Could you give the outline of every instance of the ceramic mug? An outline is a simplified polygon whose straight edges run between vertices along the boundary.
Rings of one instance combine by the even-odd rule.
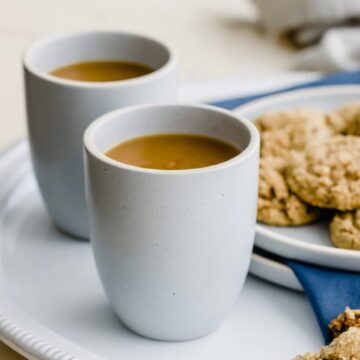
[[[139,106],[115,111],[101,117],[91,124],[84,134],[87,199],[90,219],[90,237],[98,271],[107,296],[115,311],[124,324],[135,332],[150,338],[173,341],[193,339],[211,332],[216,329],[234,304],[247,274],[253,243],[257,203],[258,178],[259,136],[253,124],[228,111],[210,106],[176,104],[168,105]],[[118,162],[106,156],[104,152],[116,144],[129,138],[155,133],[188,133],[214,136],[233,144],[243,151],[228,161],[212,166],[188,170],[162,170],[146,169]]]
[[[166,45],[154,39],[134,34],[119,32],[102,32],[97,31],[68,34],[47,38],[36,43],[27,50],[24,57],[25,83],[28,127],[33,166],[43,199],[54,223],[67,233],[84,238],[88,238],[88,220],[85,197],[82,149],[82,139],[85,128],[96,118],[109,111],[134,104],[163,102],[176,100],[177,87],[176,80],[176,61],[173,51]],[[94,60],[110,60],[118,59],[142,63],[150,66],[156,70],[150,74],[129,80],[97,83],[76,81],[59,78],[49,74],[50,70],[73,63]]]

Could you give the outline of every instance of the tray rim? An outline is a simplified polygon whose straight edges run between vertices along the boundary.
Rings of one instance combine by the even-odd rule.
[[[26,358],[32,360],[77,360],[81,359],[94,360],[105,360],[104,358],[91,352],[79,345],[68,340],[44,325],[28,314],[20,307],[13,303],[5,291],[0,291],[0,340],[15,351]],[[0,153],[0,173],[7,170],[6,160],[18,156],[24,156],[28,150],[28,142],[25,138],[12,144]],[[22,175],[24,168],[20,166],[12,176],[4,182],[5,188],[4,192],[7,193],[11,192],[13,187]],[[0,289],[6,290],[3,280],[2,270],[0,268]],[[6,206],[6,196],[1,206]],[[42,334],[46,333],[48,337],[38,335],[37,332]]]
[[[301,285],[290,268],[284,264],[268,258],[253,251],[249,271],[250,274],[270,283],[292,290],[302,292],[304,291]]]

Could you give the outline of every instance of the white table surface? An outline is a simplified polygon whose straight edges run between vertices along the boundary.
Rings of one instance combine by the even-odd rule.
[[[21,53],[34,40],[41,36],[63,31],[97,29],[113,29],[134,31],[156,36],[166,41],[176,48],[180,56],[181,76],[182,83],[214,80],[206,85],[209,98],[212,97],[213,90],[222,85],[216,79],[232,79],[233,83],[226,82],[229,95],[238,93],[239,78],[242,82],[241,92],[245,92],[248,84],[252,92],[264,88],[270,88],[279,82],[279,78],[269,74],[279,73],[290,69],[293,61],[293,53],[275,39],[265,36],[256,24],[257,12],[249,0],[182,0],[75,0],[0,0],[0,107],[1,111],[0,124],[0,151],[26,135],[25,126],[21,63]],[[294,338],[293,344],[283,344],[294,347],[294,356],[296,351],[316,350],[321,342],[321,337],[309,305],[303,295],[279,288],[250,277],[247,282],[238,306],[249,306],[252,313],[246,319],[249,331],[256,331],[256,326],[269,327],[269,337],[259,339],[259,345],[269,349],[269,359],[277,359],[276,350],[270,346],[273,342],[272,335],[281,336],[281,331],[288,331],[286,327],[292,322],[292,331],[298,330],[300,335],[308,337],[306,341]],[[22,358],[0,342],[0,359],[12,360]],[[262,308],[251,308],[251,297],[258,293],[259,286],[263,289],[261,293],[266,305]],[[278,312],[285,313],[289,321],[285,323],[276,321]],[[270,312],[264,317],[273,321],[262,323],[263,311]],[[302,349],[301,343],[309,344],[309,338],[313,348]],[[185,90],[182,98],[193,98],[191,93]],[[289,82],[300,80],[293,78]]]

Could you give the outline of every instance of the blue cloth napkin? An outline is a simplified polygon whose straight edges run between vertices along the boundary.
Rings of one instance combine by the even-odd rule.
[[[328,327],[329,322],[343,312],[346,306],[353,308],[360,308],[360,273],[353,273],[315,266],[288,259],[283,259],[275,255],[256,248],[256,252],[261,252],[261,255],[269,257],[282,262],[289,266],[293,271],[301,284],[316,316],[326,343],[331,342],[331,334]],[[351,71],[325,76],[318,80],[270,92],[212,102],[213,105],[228,109],[232,109],[253,100],[270,95],[278,94],[283,92],[320,86],[360,84],[360,71]]]
[[[258,99],[266,96],[278,94],[289,91],[308,88],[321,86],[342,85],[351,85],[360,84],[360,71],[356,70],[358,71],[343,72],[329,75],[325,76],[318,80],[310,82],[304,83],[290,87],[284,88],[278,90],[242,97],[227,99],[213,102],[210,104],[217,106],[230,110],[235,108],[250,101]]]
[[[337,317],[340,313],[344,312],[346,306],[355,309],[360,309],[360,273],[354,272],[343,271],[312,265],[297,261],[283,258],[255,246],[254,252],[264,257],[283,263],[291,268],[301,284],[314,312],[326,343],[328,343],[332,340],[331,333],[328,327],[329,322]]]
[[[326,343],[331,342],[331,334],[328,327],[329,322],[334,319],[343,312],[346,306],[355,309],[360,309],[360,273],[356,273],[348,272],[315,266],[288,259],[284,259],[285,264],[291,268],[300,282],[316,316]]]

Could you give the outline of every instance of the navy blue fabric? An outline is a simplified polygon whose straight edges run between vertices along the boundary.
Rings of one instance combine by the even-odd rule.
[[[345,72],[333,74],[325,76],[318,80],[310,82],[297,85],[290,87],[284,88],[270,92],[262,93],[248,96],[229,99],[219,100],[210,104],[217,106],[230,110],[235,108],[250,101],[258,99],[269,95],[273,95],[282,93],[288,91],[308,88],[322,86],[341,85],[345,85],[360,84],[360,71],[356,70],[358,71]]]
[[[309,300],[314,311],[322,332],[325,342],[327,343],[331,340],[331,336],[328,326],[329,322],[336,317],[339,313],[343,312],[346,306],[353,308],[360,308],[360,273],[353,273],[319,267],[275,256],[275,260],[280,261],[286,264],[291,268],[302,285],[306,295]],[[325,76],[318,80],[270,92],[243,97],[235,98],[212,102],[212,104],[230,110],[247,102],[267,96],[282,93],[288,91],[321,86],[360,84],[360,71],[351,71]],[[267,254],[263,250],[256,249],[257,253],[260,250],[261,254],[274,259],[274,254]]]
[[[355,309],[360,309],[360,273],[354,273],[314,266],[296,261],[285,259],[284,262],[292,269],[302,286],[315,314],[322,332],[325,342],[331,341],[331,334],[328,327],[329,322],[343,312],[346,306]]]
[[[259,248],[255,246],[254,252],[262,256],[287,265],[291,268],[301,284],[314,312],[326,343],[331,342],[331,334],[328,327],[329,322],[343,312],[346,306],[357,309],[360,309],[360,273],[343,271],[326,268],[308,264],[297,261],[286,259]]]

